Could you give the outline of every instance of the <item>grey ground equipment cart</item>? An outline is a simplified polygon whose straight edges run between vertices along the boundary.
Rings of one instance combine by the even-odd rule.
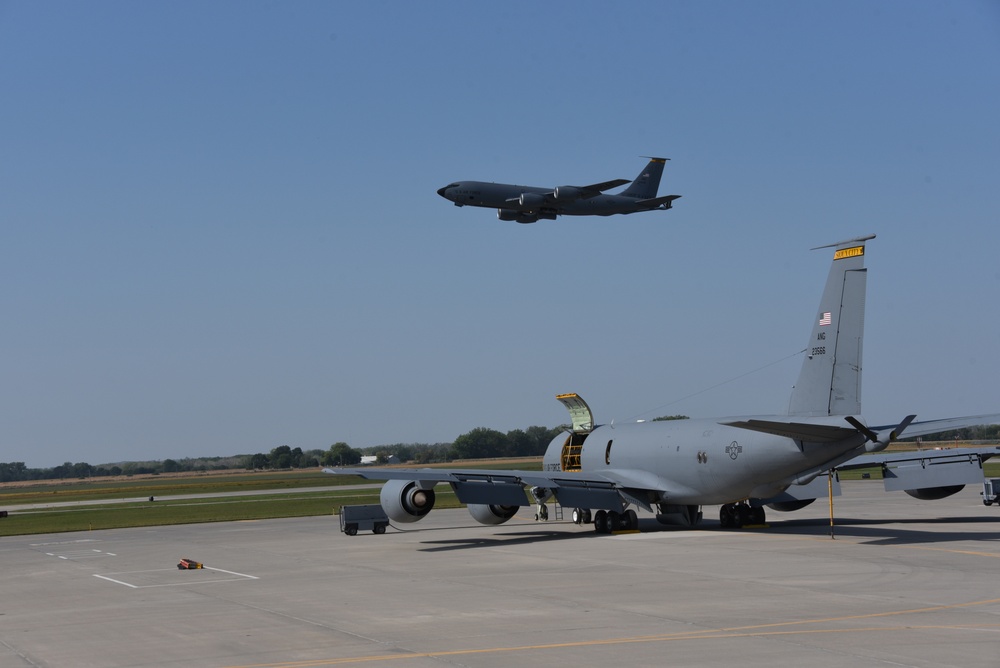
[[[384,534],[389,523],[389,519],[380,504],[371,504],[367,505],[341,506],[340,521],[341,531],[350,536],[356,535],[359,530],[370,530],[376,534]]]

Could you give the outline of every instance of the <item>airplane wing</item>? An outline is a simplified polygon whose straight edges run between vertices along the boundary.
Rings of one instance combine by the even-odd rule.
[[[1000,424],[1000,414],[986,414],[982,415],[949,418],[916,422],[911,422],[905,431],[906,439],[950,431],[974,426]],[[887,426],[869,427],[873,431],[877,432],[885,429],[891,429],[894,425]]]
[[[585,199],[593,197],[605,191],[630,183],[632,181],[625,179],[616,179],[608,181],[578,187],[583,193],[582,198]]]
[[[838,466],[837,470],[848,470],[878,466],[889,467],[914,464],[919,465],[938,465],[951,463],[955,461],[965,461],[977,457],[984,461],[994,457],[1000,456],[1000,445],[993,446],[924,449],[911,451],[897,452],[888,452],[860,455]]]
[[[885,491],[904,491],[917,499],[932,500],[942,498],[959,491],[966,484],[981,484],[985,478],[983,463],[994,457],[1000,457],[1000,446],[994,445],[976,447],[928,449],[925,444],[924,449],[902,452],[885,451],[860,455],[835,466],[837,471],[881,467]],[[1000,423],[1000,413],[915,422],[911,422],[904,432],[907,438],[950,431],[967,427]],[[825,495],[820,485],[792,485],[781,496],[780,501],[793,500],[806,500]],[[872,432],[882,432],[893,429],[896,425],[869,426]]]
[[[626,471],[609,469],[600,473],[590,474],[512,470],[447,469],[324,468],[323,472],[338,475],[355,475],[366,479],[414,481],[423,487],[431,487],[439,482],[451,484],[460,502],[467,504],[529,505],[524,489],[539,488],[549,491],[563,507],[580,507],[623,512],[628,502],[650,509],[649,492],[678,493],[685,490],[672,489],[659,477],[644,471]]]
[[[630,181],[625,179],[617,179],[583,186],[560,186],[542,196],[548,201],[557,201],[568,202],[576,200],[583,200],[590,199],[599,195],[604,191],[630,183]]]

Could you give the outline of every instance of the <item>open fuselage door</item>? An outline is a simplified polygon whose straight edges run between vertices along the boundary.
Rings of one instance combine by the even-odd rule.
[[[569,472],[581,470],[581,456],[583,444],[587,436],[592,432],[594,425],[592,413],[587,403],[578,395],[573,392],[555,397],[567,408],[571,418],[571,432],[567,437],[562,449],[560,460],[561,470]]]

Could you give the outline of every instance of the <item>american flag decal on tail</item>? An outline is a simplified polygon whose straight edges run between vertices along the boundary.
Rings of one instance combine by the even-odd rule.
[[[821,317],[819,321],[819,326],[827,326],[832,324],[832,316],[831,312],[824,312]]]

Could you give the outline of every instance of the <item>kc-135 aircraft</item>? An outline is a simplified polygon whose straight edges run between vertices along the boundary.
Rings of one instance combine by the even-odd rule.
[[[602,194],[607,191],[629,183],[625,178],[582,186],[562,186],[550,188],[472,181],[455,182],[439,189],[437,193],[457,205],[496,208],[499,220],[533,223],[541,219],[555,220],[558,215],[607,215],[670,209],[679,195],[656,196],[666,158],[651,158],[648,164],[628,188],[617,194]]]
[[[982,462],[1000,454],[1000,447],[963,448],[887,454],[881,452],[904,432],[909,436],[927,435],[975,425],[1000,423],[1000,413],[920,422],[909,414],[896,425],[868,426],[861,414],[862,345],[866,289],[865,251],[870,235],[818,248],[834,248],[832,266],[813,322],[798,379],[793,389],[787,414],[595,425],[590,408],[576,393],[557,396],[570,412],[573,427],[552,439],[543,458],[543,471],[436,469],[339,469],[326,472],[387,480],[379,494],[384,511],[396,523],[416,522],[435,506],[435,485],[447,482],[478,523],[495,526],[511,519],[521,506],[538,503],[537,519],[546,519],[546,501],[553,498],[563,508],[571,508],[574,523],[593,523],[598,533],[638,528],[637,507],[655,513],[662,524],[698,525],[705,505],[720,505],[720,523],[727,528],[765,522],[765,506],[781,511],[793,511],[828,493],[828,471],[881,464],[887,491],[902,490],[919,499],[939,499],[959,491],[965,484],[984,481]]]

